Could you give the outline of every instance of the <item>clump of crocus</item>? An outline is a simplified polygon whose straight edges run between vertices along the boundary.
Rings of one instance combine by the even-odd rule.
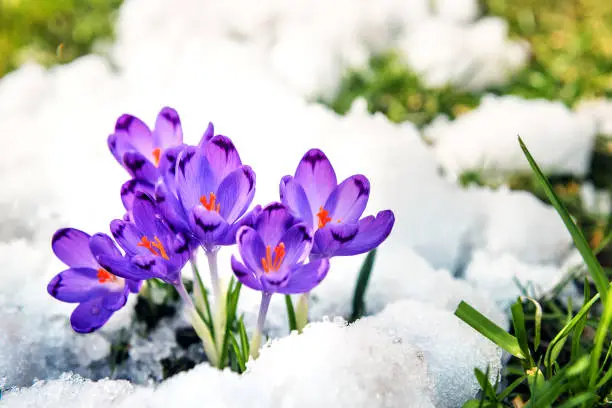
[[[266,314],[273,293],[294,294],[308,292],[323,280],[329,269],[329,259],[319,259],[306,263],[314,241],[308,227],[303,221],[293,216],[282,203],[272,203],[265,207],[255,219],[253,227],[242,226],[237,233],[237,243],[242,262],[232,256],[231,263],[234,273],[238,280],[248,287],[262,293],[259,315],[251,349],[253,357],[257,356]]]
[[[372,216],[361,218],[367,204],[370,192],[370,183],[364,175],[353,175],[338,185],[334,169],[325,154],[320,149],[311,149],[302,158],[293,177],[288,175],[282,178],[280,185],[280,200],[297,216],[304,220],[314,234],[314,241],[311,257],[324,258],[362,254],[375,248],[387,238],[393,227],[395,219],[392,211],[388,210],[379,212],[376,217]]]
[[[90,333],[102,327],[114,313],[125,305],[130,292],[137,293],[142,283],[138,280],[125,279],[110,272],[97,262],[96,256],[103,256],[110,260],[122,261],[124,257],[111,239],[103,234],[97,234],[92,237],[84,232],[73,228],[65,228],[57,231],[52,238],[52,248],[57,257],[70,268],[53,277],[49,283],[47,289],[50,295],[61,301],[79,304],[73,312],[70,319],[71,325],[76,332],[83,333]]]

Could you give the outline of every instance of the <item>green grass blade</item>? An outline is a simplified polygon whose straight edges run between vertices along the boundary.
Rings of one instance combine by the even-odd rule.
[[[240,338],[241,348],[243,355],[244,360],[247,361],[250,354],[250,345],[248,337],[244,323],[244,319],[242,315],[238,322],[238,329]]]
[[[551,203],[559,214],[572,237],[575,245],[579,251],[589,271],[604,304],[607,297],[609,282],[605,273],[579,228],[576,225],[562,202],[555,193],[551,184],[542,172],[520,137],[519,138],[519,143],[530,165]]]
[[[285,300],[287,312],[288,320],[290,331],[298,330],[297,329],[297,323],[295,311],[291,296],[289,295],[285,295]]]
[[[354,322],[362,316],[365,310],[365,301],[364,303],[365,294],[373,267],[376,255],[376,248],[368,253],[360,270],[357,280],[353,296],[352,309],[352,313],[349,321]]]
[[[569,400],[558,406],[557,408],[571,408],[581,406],[586,403],[595,398],[596,396],[593,394],[589,392],[585,392],[575,396]]]
[[[535,327],[535,332],[533,344],[534,351],[537,351],[540,345],[541,341],[541,328],[543,313],[540,303],[536,300],[530,297],[525,297],[525,299],[529,301],[534,305],[535,309],[534,321]]]
[[[462,300],[455,312],[455,315],[491,341],[509,353],[520,359],[527,359],[523,353],[516,337],[511,335],[468,304]]]
[[[525,318],[522,304],[518,299],[511,307],[512,319],[515,335],[517,339],[522,352],[526,356],[526,360],[530,368],[534,366],[534,362],[529,348],[528,341],[528,336],[525,324]]]
[[[578,358],[581,350],[581,340],[583,332],[587,322],[588,314],[585,314],[577,323],[574,330],[572,334],[572,339],[571,360],[573,361]],[[590,298],[590,286],[585,276],[584,283],[584,296],[583,307],[587,304]]]
[[[518,378],[508,386],[498,395],[498,400],[502,401],[508,397],[513,391],[527,379],[527,375],[524,375]]]
[[[604,345],[607,339],[608,332],[612,321],[612,297],[609,297],[605,303],[603,312],[596,331],[594,342],[594,347],[591,356],[590,377],[589,384],[591,388],[595,386],[600,370],[600,361]]]
[[[246,369],[246,365],[240,348],[236,340],[233,335],[230,335],[230,343],[233,349],[238,365],[240,370],[239,373],[243,373]]]

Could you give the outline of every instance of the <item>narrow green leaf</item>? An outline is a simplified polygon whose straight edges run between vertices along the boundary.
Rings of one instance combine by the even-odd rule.
[[[365,310],[365,301],[364,303],[365,294],[373,267],[376,255],[376,248],[375,250],[370,251],[366,257],[358,275],[353,296],[352,309],[352,313],[349,321],[354,322],[362,316]]]
[[[581,350],[581,340],[585,325],[587,324],[588,312],[578,321],[576,325],[572,334],[572,341],[571,360],[573,361],[578,358]],[[585,276],[584,283],[584,296],[583,307],[587,304],[590,298],[590,286],[586,277]]]
[[[591,388],[595,386],[600,369],[600,361],[603,350],[604,344],[606,341],[610,325],[612,322],[612,297],[608,297],[604,304],[604,309],[596,331],[594,342],[594,347],[591,356],[590,376],[589,385]]]
[[[589,271],[603,302],[607,298],[609,282],[605,273],[579,228],[576,225],[562,202],[555,193],[551,184],[542,172],[520,137],[519,138],[519,143],[528,161],[538,180],[544,189],[547,196],[561,217],[566,227],[572,236],[575,246],[579,251]]]
[[[289,295],[285,295],[285,300],[287,312],[288,321],[290,330],[291,331],[297,330],[297,323],[295,311],[291,296]]]
[[[243,354],[243,358],[246,363],[250,354],[250,346],[248,337],[244,323],[244,318],[245,317],[241,316],[238,322],[238,329],[240,338],[241,348]]]
[[[523,354],[517,339],[483,315],[464,301],[462,301],[457,308],[455,312],[455,315],[491,341],[509,353],[520,359],[524,359],[527,357]]]
[[[527,379],[527,375],[523,375],[517,379],[513,382],[507,387],[498,395],[498,400],[502,401],[506,398],[520,385]]]
[[[230,342],[232,347],[240,370],[239,373],[243,373],[246,369],[246,365],[240,348],[236,340],[233,335],[230,335]]]
[[[558,406],[557,408],[571,408],[581,406],[596,397],[597,396],[589,392],[585,392],[575,396],[569,400]]]
[[[579,311],[552,340],[545,354],[544,363],[548,370],[552,370],[552,365],[558,356],[560,349],[556,345],[561,342],[564,342],[566,338],[582,318],[588,313],[590,309],[600,298],[600,294],[598,293],[582,307]],[[550,377],[550,371],[548,371],[549,375]]]
[[[497,401],[497,396],[495,391],[488,378],[489,372],[488,367],[486,373],[479,369],[475,367],[474,373],[479,383],[484,394],[494,401]]]
[[[511,307],[512,321],[516,338],[523,354],[527,357],[526,360],[529,366],[529,367],[533,367],[534,363],[529,347],[528,342],[528,336],[525,324],[525,319],[524,315],[523,306],[519,299]]]
[[[533,298],[529,297],[523,298],[529,301],[534,305],[535,309],[534,320],[535,328],[535,332],[533,344],[534,350],[535,352],[539,348],[541,340],[541,326],[543,314],[542,308],[539,302]]]

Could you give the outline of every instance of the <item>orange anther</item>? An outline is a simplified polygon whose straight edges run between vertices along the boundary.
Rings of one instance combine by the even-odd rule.
[[[99,283],[115,282],[117,281],[117,277],[109,272],[102,268],[100,268],[99,270],[98,268],[97,276]]]
[[[152,152],[152,153],[154,160],[154,164],[157,168],[159,166],[161,155],[161,148],[155,148]]]
[[[262,267],[266,273],[278,271],[284,259],[285,255],[285,245],[281,242],[275,247],[274,252],[274,257],[272,254],[271,248],[268,244],[266,247],[266,257],[261,259]]]
[[[218,213],[219,213],[220,209],[220,204],[216,203],[216,196],[214,193],[210,193],[208,198],[204,195],[200,197],[200,201],[204,208],[208,210],[209,211],[214,211]]]
[[[149,240],[147,236],[143,236],[140,241],[137,245],[145,248],[149,250],[153,255],[157,256],[161,256],[164,260],[169,260],[167,253],[163,245],[156,235],[153,242]]]
[[[332,219],[329,215],[329,212],[322,207],[320,207],[319,211],[316,215],[318,219],[318,228],[322,228],[328,223],[332,221]]]

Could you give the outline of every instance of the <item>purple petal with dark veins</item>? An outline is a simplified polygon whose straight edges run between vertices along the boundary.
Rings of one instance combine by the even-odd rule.
[[[313,215],[317,213],[320,207],[324,205],[327,199],[337,185],[337,180],[335,172],[331,164],[325,154],[320,149],[311,149],[302,158],[296,170],[295,179],[303,188],[311,206],[311,211]]]
[[[186,145],[181,145],[170,148],[164,150],[160,158],[159,169],[163,181],[172,193],[176,193],[176,176],[177,162],[180,154],[186,147]]]
[[[100,255],[106,255],[119,257],[123,256],[117,247],[115,243],[108,235],[101,233],[96,233],[90,238],[89,246],[94,258]]]
[[[212,122],[209,122],[209,123],[199,143],[199,147],[202,147],[206,145],[214,136],[214,126]]]
[[[125,209],[129,212],[133,211],[132,210],[134,197],[137,191],[147,192],[145,193],[153,194],[155,190],[154,186],[148,182],[135,179],[131,179],[122,185],[120,195],[121,193],[121,199]]]
[[[265,245],[257,231],[251,227],[247,226],[243,226],[238,230],[236,238],[239,252],[246,267],[255,272],[263,273],[262,259],[264,259],[266,255]]]
[[[148,251],[144,248],[137,245],[139,243],[143,235],[142,231],[132,223],[117,219],[112,221],[110,225],[111,233],[117,242],[126,253],[130,255],[135,255],[139,253],[145,253]]]
[[[134,178],[148,182],[151,184],[155,184],[159,178],[160,174],[158,170],[151,161],[142,154],[135,151],[126,151],[123,156],[123,162],[125,167]]]
[[[324,206],[333,220],[340,220],[347,223],[357,222],[365,209],[369,198],[370,187],[368,179],[362,175],[354,175],[343,181],[331,194]]]
[[[240,216],[242,216],[252,202],[255,192],[255,182],[256,176],[252,169],[248,166],[242,166],[227,176],[220,184],[217,191],[217,202],[220,207],[220,215],[230,224],[234,223]]]
[[[105,255],[99,255],[97,258],[99,264],[107,271],[119,277],[136,281],[150,279],[144,274],[135,268],[128,258],[124,257],[117,257]]]
[[[64,271],[55,276],[48,284],[47,289],[49,294],[58,300],[71,303],[88,301],[93,298],[101,296],[109,292],[108,286],[99,282],[97,275],[97,269],[85,268],[72,268]]]
[[[340,247],[336,253],[337,256],[346,256],[355,255],[368,252],[377,247],[388,237],[392,230],[395,220],[393,212],[389,210],[385,210],[378,213],[376,217],[372,216],[365,217],[359,221],[359,230],[356,237],[345,245]]]
[[[263,289],[260,281],[254,271],[251,270],[244,265],[236,259],[234,255],[232,255],[231,260],[231,266],[234,274],[239,281],[246,286],[254,290],[262,291]]]
[[[79,333],[90,333],[98,329],[104,325],[112,315],[114,312],[103,307],[103,297],[98,297],[80,304],[73,312],[70,319],[71,325],[74,330]]]
[[[308,257],[312,246],[313,238],[309,231],[308,227],[304,224],[296,224],[288,230],[279,241],[284,243],[285,249],[285,256],[282,265],[286,265],[290,269],[294,264],[302,262]]]
[[[155,127],[153,131],[153,145],[163,150],[183,143],[183,134],[179,114],[173,109],[165,106],[159,113],[156,119]]]
[[[201,206],[197,206],[190,212],[190,223],[192,230],[199,240],[201,245],[208,248],[219,245],[222,240],[229,229],[229,226],[225,220],[216,212],[207,210]]]
[[[255,221],[255,227],[265,245],[269,245],[273,248],[279,243],[281,238],[289,228],[299,222],[289,211],[287,207],[280,203],[271,203],[265,207]]]
[[[324,257],[331,257],[342,247],[354,239],[358,233],[358,224],[348,224],[331,222],[323,228],[317,230],[314,236],[314,244],[312,250],[312,254]]]
[[[199,205],[202,197],[210,198],[210,193],[216,193],[218,186],[209,163],[202,151],[192,147],[186,147],[179,156],[177,168],[177,192],[181,204],[187,211]]]
[[[210,139],[210,140],[205,147],[205,153],[215,178],[217,185],[229,174],[242,166],[241,160],[237,151],[232,141],[227,136],[217,135]]]
[[[282,268],[277,271],[266,273],[261,274],[261,281],[265,292],[277,292],[287,283],[290,278],[290,271],[286,268]]]
[[[230,227],[223,241],[220,245],[232,245],[236,243],[236,236],[239,229],[243,226],[247,226],[254,227],[255,221],[257,217],[262,211],[262,206],[258,205],[248,212],[241,218],[236,222],[230,225]]]
[[[52,248],[56,256],[67,265],[71,267],[90,267],[96,269],[98,266],[90,250],[89,245],[90,236],[84,232],[73,228],[64,228],[56,231],[52,238]]]
[[[292,294],[305,293],[310,291],[320,283],[326,276],[329,270],[329,259],[319,259],[299,267],[291,272],[290,272],[288,281],[281,287],[277,289],[277,293],[288,294]]]
[[[311,209],[309,201],[303,188],[292,176],[284,176],[280,183],[280,194],[281,202],[287,206],[294,215],[302,219],[312,229],[314,225],[313,213]]]
[[[168,223],[171,228],[174,232],[181,232],[188,235],[188,236],[193,235],[190,229],[188,216],[186,214],[184,209],[175,195],[168,190],[167,186],[163,183],[157,183],[155,190],[155,199],[157,207],[161,215]]]
[[[154,148],[152,134],[147,125],[141,120],[134,116],[127,114],[125,114],[118,118],[115,128],[115,133],[118,139],[123,139],[132,146],[137,151],[146,157],[151,157]]]
[[[135,268],[134,274],[141,274],[142,278],[139,279],[145,280],[152,278],[158,278],[170,283],[174,283],[174,276],[169,276],[167,268],[163,258],[149,254],[144,254],[132,257],[131,261]]]

